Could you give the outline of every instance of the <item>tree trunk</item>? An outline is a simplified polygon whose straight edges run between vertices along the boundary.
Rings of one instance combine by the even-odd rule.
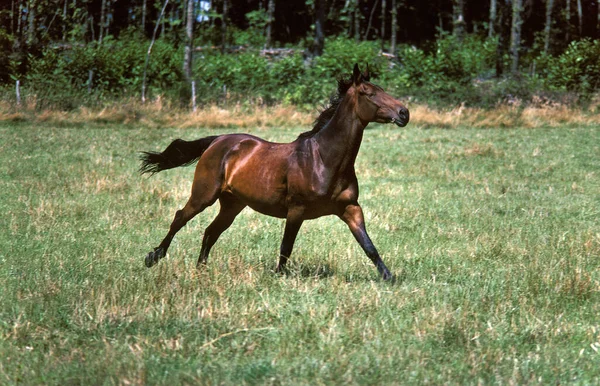
[[[360,17],[359,0],[354,0],[354,37],[356,42],[360,42]]]
[[[100,16],[99,33],[99,37],[98,41],[101,45],[103,39],[104,29],[105,20],[106,4],[106,0],[102,0],[101,3],[101,12]]]
[[[597,8],[597,22],[596,31],[597,33],[596,38],[599,39],[600,39],[600,1],[598,1]]]
[[[112,1],[110,0],[106,0],[107,2],[105,13],[105,21],[104,26],[105,30],[104,35],[106,37],[110,35],[110,27],[112,23],[112,18],[107,17],[112,13],[111,5],[112,7]]]
[[[36,0],[30,0],[28,6],[27,13],[28,11],[28,23],[27,44],[30,46],[34,44],[36,39]]]
[[[544,33],[544,54],[547,54],[549,50],[551,33],[552,17],[552,11],[554,3],[554,0],[546,0],[546,17]]]
[[[187,0],[186,29],[185,27],[186,35],[186,41],[184,50],[183,73],[187,84],[190,84],[192,77],[192,68],[193,46],[194,13],[194,0]]]
[[[325,14],[326,0],[315,0],[315,10],[316,14],[315,25],[315,31],[313,49],[313,56],[319,56],[323,54],[324,44],[324,34]]]
[[[13,44],[13,51],[19,53],[22,47],[22,15],[23,7],[22,0],[17,0],[17,4],[15,8],[15,13],[19,15],[16,16],[17,22],[15,33],[14,31],[13,34],[15,37]]]
[[[382,0],[381,19],[381,47],[382,51],[385,51],[385,26],[386,22],[385,18],[386,12],[386,0]]]
[[[221,35],[222,41],[221,48],[221,52],[224,53],[226,49],[227,37],[227,22],[228,4],[229,0],[223,0],[222,25],[221,23]]]
[[[583,18],[582,5],[581,0],[577,0],[577,5],[578,23],[578,27],[579,37],[580,39],[583,35]]]
[[[10,15],[11,21],[11,30],[10,30],[12,35],[15,35],[15,29],[14,25],[15,15],[15,0],[11,0],[11,11]]]
[[[165,0],[165,2],[156,23],[153,34],[151,42],[149,46],[145,60],[143,73],[142,90],[142,96],[141,94],[142,103],[145,103],[146,97],[146,89],[147,69],[151,51],[156,39],[156,36],[159,24],[164,15],[169,0]],[[184,65],[184,72],[185,70],[185,63]]]
[[[571,17],[570,4],[571,0],[566,0],[566,29],[565,40],[568,44],[570,41],[570,37]]]
[[[69,0],[64,0],[63,6],[62,25],[62,38],[63,42],[66,41],[67,29],[67,1]]]
[[[142,6],[141,25],[142,34],[146,35],[145,34],[146,17],[147,9],[147,0],[143,0]]]
[[[464,38],[465,32],[465,28],[466,24],[464,18],[464,0],[453,0],[453,35],[457,37],[460,41]]]
[[[495,34],[495,27],[497,15],[497,0],[492,0],[490,1],[490,5],[489,24],[488,37],[492,38]]]
[[[391,36],[390,40],[390,52],[392,55],[396,55],[396,45],[397,23],[397,15],[396,0],[392,0],[391,3],[391,28],[390,32]]]
[[[271,48],[272,44],[272,30],[274,19],[273,15],[274,15],[275,4],[275,0],[268,0],[267,12],[267,16],[266,37],[265,48]]]
[[[371,10],[366,30],[363,36],[363,40],[367,40],[368,39],[368,35],[372,26],[372,20],[376,10],[379,0],[375,0],[375,2]]]
[[[512,7],[512,20],[511,35],[510,52],[512,60],[511,71],[513,75],[518,73],[519,57],[522,24],[523,22],[521,13],[523,0],[513,0]]]

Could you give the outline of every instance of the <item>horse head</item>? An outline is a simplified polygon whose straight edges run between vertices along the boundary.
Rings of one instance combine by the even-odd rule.
[[[409,111],[401,102],[385,92],[382,88],[370,82],[370,76],[368,64],[364,73],[361,73],[357,63],[355,64],[352,77],[353,84],[350,88],[348,94],[353,95],[356,113],[360,120],[366,123],[370,122],[385,123],[393,123],[401,127],[406,126],[409,121]]]

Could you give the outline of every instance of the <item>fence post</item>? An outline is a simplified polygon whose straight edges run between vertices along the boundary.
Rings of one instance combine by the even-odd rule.
[[[93,71],[91,68],[88,73],[88,94],[91,94],[92,90],[93,72]]]
[[[17,106],[20,106],[21,104],[20,85],[20,80],[16,80],[16,100]]]
[[[197,108],[196,101],[196,86],[195,81],[193,81],[191,82],[192,94],[192,106],[193,112],[196,112]]]

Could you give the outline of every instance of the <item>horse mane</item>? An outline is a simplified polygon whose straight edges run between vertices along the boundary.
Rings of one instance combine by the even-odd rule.
[[[323,129],[332,118],[347,92],[353,83],[353,79],[345,79],[341,78],[337,80],[338,86],[337,93],[331,96],[329,102],[314,121],[312,130],[302,133],[298,137],[298,139],[311,137]]]

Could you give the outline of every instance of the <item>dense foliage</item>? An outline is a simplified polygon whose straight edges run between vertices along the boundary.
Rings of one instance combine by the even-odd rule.
[[[562,102],[585,102],[600,89],[600,42],[592,39],[600,35],[600,25],[595,26],[596,9],[587,3],[577,21],[573,10],[566,13],[562,5],[555,5],[544,21],[545,3],[526,1],[523,10],[522,46],[518,71],[509,71],[513,53],[509,50],[511,3],[499,2],[494,29],[488,23],[490,2],[460,1],[417,2],[410,0],[396,0],[396,14],[382,11],[383,2],[364,0],[326,2],[327,14],[323,22],[324,44],[322,56],[314,53],[318,1],[304,2],[273,2],[275,9],[271,20],[265,2],[222,0],[210,3],[196,0],[174,0],[166,4],[164,18],[158,18],[163,2],[155,2],[142,9],[140,2],[125,0],[118,7],[109,0],[87,0],[61,3],[60,8],[50,1],[39,0],[35,2],[11,1],[12,7],[0,6],[0,84],[3,100],[15,101],[14,83],[19,79],[22,96],[38,108],[72,109],[82,105],[98,105],[128,97],[140,98],[146,57],[154,32],[158,36],[148,61],[146,95],[151,98],[161,96],[185,106],[190,104],[192,92],[182,65],[186,43],[185,14],[186,1],[195,3],[194,50],[191,79],[195,81],[198,104],[230,103],[265,104],[283,103],[312,106],[326,102],[336,79],[347,74],[353,63],[369,64],[377,82],[396,95],[431,104],[493,106],[499,103],[557,99]],[[391,43],[390,23],[395,14],[398,40]],[[459,3],[466,21],[458,25],[454,18]],[[264,52],[271,47],[282,48],[279,52]],[[549,19],[550,27],[545,35],[544,25]],[[266,34],[272,19],[272,33]]]
[[[366,41],[357,43],[350,39],[340,37],[327,40],[323,55],[308,63],[300,49],[279,59],[271,59],[261,54],[260,50],[250,48],[234,54],[223,54],[216,50],[207,50],[196,55],[194,65],[197,99],[200,104],[240,102],[255,104],[287,103],[310,106],[325,102],[333,89],[335,79],[346,74],[354,63],[369,64],[377,82],[394,94],[433,104],[460,104],[492,106],[497,103],[518,99],[526,102],[538,94],[566,99],[565,95],[578,94],[580,99],[590,96],[600,87],[599,42],[587,40],[573,42],[564,53],[555,57],[543,56],[534,59],[539,63],[539,72],[532,74],[521,74],[519,79],[509,78],[498,79],[494,77],[495,53],[495,41],[470,35],[460,42],[452,35],[441,37],[429,50],[406,45],[399,48],[397,60],[382,56],[377,42]],[[108,39],[102,44],[75,45],[71,50],[46,49],[39,58],[34,58],[22,83],[29,95],[35,96],[38,106],[70,109],[82,104],[96,104],[124,97],[139,96],[147,42],[130,35],[128,39]],[[158,40],[154,46],[148,68],[149,97],[161,95],[188,103],[187,94],[181,95],[181,50],[165,40]]]

